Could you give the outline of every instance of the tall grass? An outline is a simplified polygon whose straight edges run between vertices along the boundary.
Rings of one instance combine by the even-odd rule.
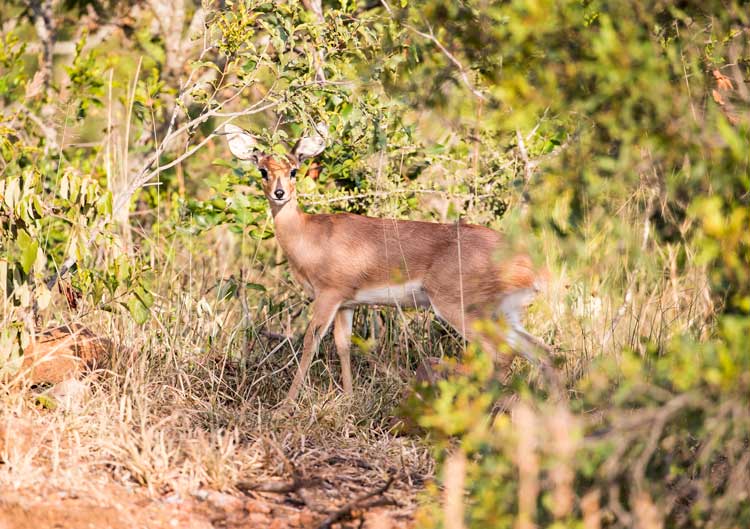
[[[65,488],[91,487],[93,476],[146,487],[152,494],[209,487],[226,490],[244,478],[289,474],[286,458],[303,467],[335,453],[365,459],[374,471],[403,466],[411,474],[430,475],[433,467],[423,438],[398,435],[393,428],[397,409],[407,393],[417,364],[425,357],[461,355],[463,343],[428,311],[358,310],[355,317],[354,394],[350,399],[342,394],[332,339],[326,339],[314,364],[308,386],[290,417],[275,414],[295,370],[307,316],[307,302],[299,286],[292,281],[273,240],[260,241],[220,227],[195,235],[171,224],[177,205],[162,202],[160,208],[142,215],[138,210],[131,219],[135,243],[147,264],[156,300],[147,323],[139,327],[125,312],[105,312],[83,302],[74,314],[57,299],[47,323],[77,321],[115,343],[109,363],[86,377],[72,405],[52,410],[38,406],[33,397],[44,388],[2,386],[3,462],[0,484],[16,487],[34,487],[43,482]],[[662,344],[679,332],[705,333],[713,314],[703,269],[696,264],[674,265],[676,247],[656,244],[637,207],[625,207],[610,221],[622,238],[619,245],[596,233],[573,253],[550,234],[543,234],[536,247],[550,273],[549,285],[529,311],[528,328],[554,347],[560,368],[571,380],[580,376],[594,357],[617,354],[625,347],[640,351],[649,343]],[[515,368],[523,373],[530,367],[519,361]],[[379,215],[382,209],[375,203],[369,213]],[[503,220],[491,224],[503,230]]]
[[[49,389],[49,400],[35,398],[49,388],[0,382],[0,485],[17,488],[48,486],[70,489],[95,488],[102,479],[145,488],[153,495],[208,487],[229,491],[241,480],[286,475],[333,459],[367,462],[364,472],[379,474],[398,468],[407,476],[430,477],[434,466],[424,437],[398,433],[398,410],[410,390],[414,370],[425,357],[460,357],[465,344],[429,311],[358,309],[355,315],[353,365],[355,394],[346,398],[339,387],[338,359],[331,338],[326,339],[310,372],[310,381],[290,416],[276,413],[296,368],[308,311],[305,295],[293,279],[275,242],[232,232],[225,225],[204,229],[186,211],[187,196],[166,197],[157,192],[153,201],[139,200],[128,216],[119,216],[121,243],[99,249],[94,266],[107,264],[124,252],[134,264],[142,264],[155,300],[146,323],[138,326],[115,302],[111,312],[89,303],[86,291],[78,308],[72,311],[59,296],[42,316],[44,326],[79,322],[114,343],[111,357],[79,385]],[[492,177],[501,183],[478,187],[472,160],[442,160],[406,189],[400,178],[390,180],[377,156],[363,171],[376,180],[362,209],[371,215],[446,220],[457,216],[498,229],[515,241],[523,241],[549,271],[549,283],[529,312],[527,328],[553,347],[558,367],[570,381],[579,378],[597,356],[617,356],[625,347],[642,353],[649,343],[661,347],[672,337],[687,331],[701,337],[710,331],[715,308],[708,294],[706,271],[683,244],[659,242],[648,215],[654,210],[646,188],[611,204],[611,211],[591,210],[583,237],[571,243],[545,227],[530,229],[535,211],[551,201],[527,202],[523,191],[509,185],[524,169],[517,154],[487,154],[501,173]],[[117,198],[130,189],[128,158],[137,154],[127,126],[123,138],[111,134],[102,140],[109,190]],[[303,197],[315,210],[326,211],[345,193],[329,183],[323,195]],[[134,87],[123,110],[110,95],[105,115],[132,115]],[[537,376],[529,366],[519,360],[514,368],[524,376]],[[221,170],[201,158],[201,176]],[[500,219],[496,202],[504,200],[510,214]],[[6,323],[18,316],[7,305],[2,315]],[[212,191],[197,187],[195,195],[206,198]],[[210,142],[209,150],[223,152],[223,144]],[[474,193],[449,192],[462,186]],[[406,205],[416,196],[419,209]],[[258,193],[257,187],[247,186],[246,193]],[[48,402],[64,404],[52,410]]]

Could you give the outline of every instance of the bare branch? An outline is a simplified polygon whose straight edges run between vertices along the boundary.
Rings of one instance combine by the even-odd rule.
[[[336,523],[351,516],[353,510],[360,508],[367,508],[375,506],[367,501],[377,496],[381,496],[387,492],[395,480],[395,476],[390,476],[388,480],[381,486],[347,503],[340,508],[330,514],[318,527],[318,529],[329,529]],[[378,505],[382,504],[378,501]]]
[[[431,28],[430,29],[430,33],[425,33],[407,24],[406,27],[413,32],[433,42],[438,49],[456,66],[459,71],[462,80],[466,86],[474,96],[483,101],[487,101],[487,97],[482,92],[476,88],[470,80],[466,69],[460,61],[449,51],[445,47],[435,36]]]
[[[314,14],[317,19],[319,25],[323,26],[325,23],[321,0],[301,0],[307,10]],[[317,81],[322,83],[326,81],[325,71],[324,73],[325,54],[323,50],[319,48],[315,57],[316,77]]]
[[[244,492],[254,491],[256,492],[281,493],[299,492],[299,489],[316,487],[323,481],[319,478],[304,479],[299,476],[295,476],[292,482],[281,481],[253,482],[242,481],[235,484],[238,489]]]
[[[390,6],[386,0],[373,0],[363,6],[357,10],[357,14],[360,14],[381,7],[385,8],[389,15],[393,14],[392,10]]]
[[[42,59],[40,62],[40,68],[43,73],[45,90],[49,89],[52,80],[53,68],[53,52],[55,41],[55,29],[52,0],[31,0],[30,6],[33,16],[34,26],[42,45]]]

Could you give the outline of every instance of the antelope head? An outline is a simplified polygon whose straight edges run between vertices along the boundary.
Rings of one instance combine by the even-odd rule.
[[[285,155],[267,154],[262,151],[256,138],[250,133],[235,125],[227,124],[224,128],[224,132],[227,136],[229,147],[233,155],[239,159],[252,162],[261,174],[263,191],[272,206],[279,208],[296,197],[296,175],[301,163],[318,155],[325,149],[327,130],[324,124],[317,125],[315,135],[300,138],[290,153]]]

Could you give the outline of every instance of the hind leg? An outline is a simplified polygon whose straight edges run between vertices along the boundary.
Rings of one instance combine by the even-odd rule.
[[[476,323],[484,318],[480,311],[473,310],[463,311],[460,303],[452,303],[438,295],[430,297],[430,301],[437,316],[449,324],[467,341],[479,343],[483,350],[491,355],[501,380],[506,380],[510,374],[510,370],[515,354],[507,347],[498,348],[498,340],[479,331],[476,327]]]

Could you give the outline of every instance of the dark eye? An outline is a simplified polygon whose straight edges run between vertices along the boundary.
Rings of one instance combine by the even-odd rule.
[[[264,168],[259,168],[259,171],[263,180],[267,180],[268,178],[268,173],[266,169]]]
[[[292,168],[290,172],[290,178],[294,179],[295,177],[296,179],[297,170],[296,168]]]

